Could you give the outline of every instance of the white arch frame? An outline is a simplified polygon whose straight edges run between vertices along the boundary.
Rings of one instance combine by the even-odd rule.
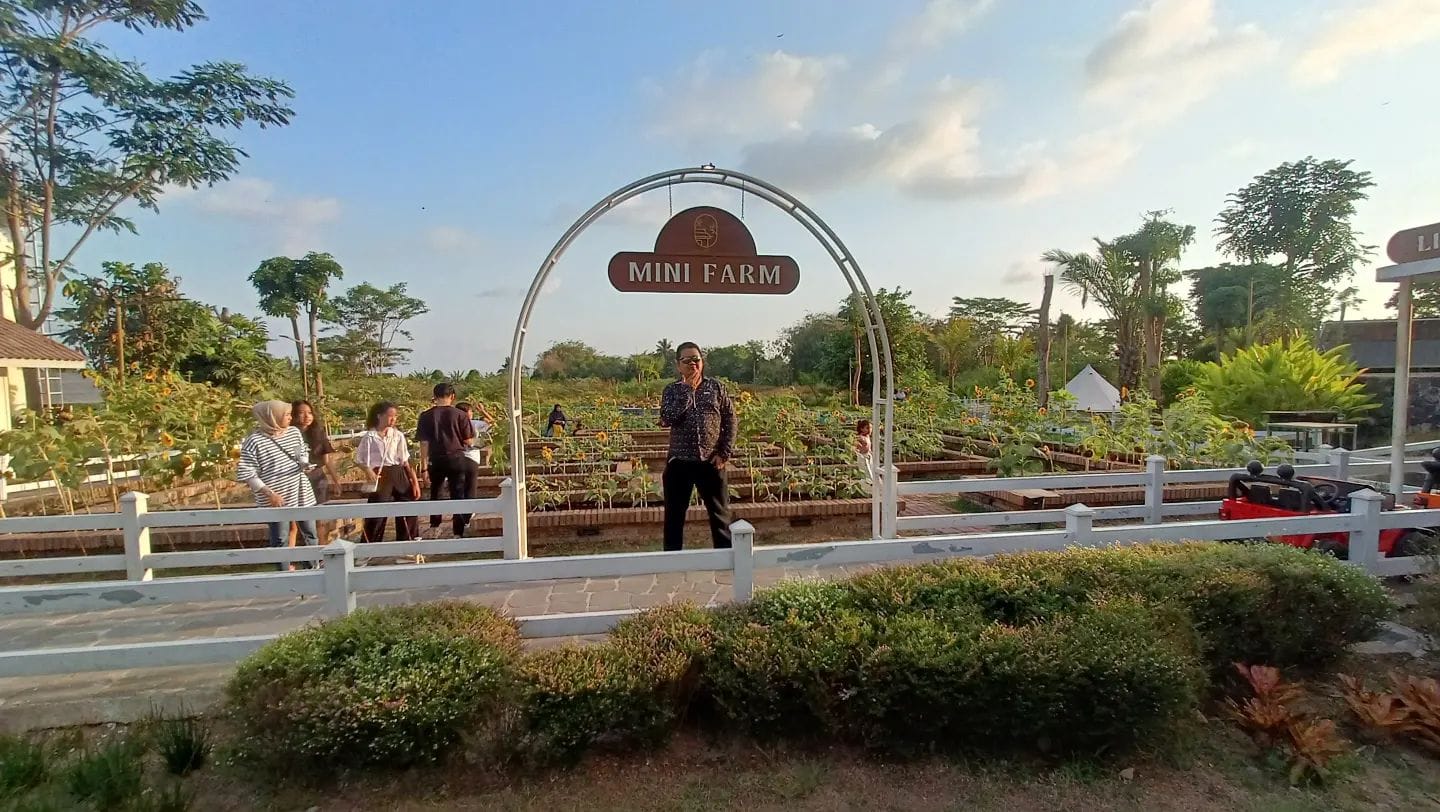
[[[670,170],[644,177],[614,191],[594,205],[565,231],[538,269],[524,299],[512,339],[508,372],[507,405],[510,415],[510,465],[517,504],[515,508],[517,534],[513,540],[507,538],[506,558],[528,557],[527,510],[522,394],[524,341],[534,307],[547,278],[572,242],[601,216],[634,197],[678,184],[703,183],[730,187],[752,194],[788,213],[822,244],[835,262],[854,295],[864,302],[865,325],[871,358],[880,360],[872,379],[872,424],[882,426],[879,471],[872,488],[872,534],[877,538],[894,538],[897,512],[894,468],[894,379],[889,337],[874,293],[854,257],[828,224],[798,199],[770,183],[743,173],[710,166]]]

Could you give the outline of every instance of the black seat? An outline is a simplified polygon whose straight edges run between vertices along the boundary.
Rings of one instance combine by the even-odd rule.
[[[1294,489],[1286,488],[1279,491],[1276,498],[1277,505],[1283,509],[1298,512],[1306,512],[1307,510],[1302,493]]]

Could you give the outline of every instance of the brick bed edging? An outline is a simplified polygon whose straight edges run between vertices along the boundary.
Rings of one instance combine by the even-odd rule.
[[[98,531],[88,533],[66,532],[0,535],[0,558],[45,557],[62,555],[123,553],[123,540],[119,531]],[[151,531],[152,552],[170,552],[201,549],[263,546],[268,540],[264,523],[205,528],[156,528]],[[527,515],[530,529],[544,529],[647,525],[660,526],[663,520],[663,507],[618,508],[532,512]],[[751,520],[846,517],[869,515],[872,501],[868,499],[804,500],[769,503],[738,503],[732,506],[733,518]],[[473,518],[470,527],[475,536],[499,535],[502,519],[497,514]],[[692,507],[687,514],[687,522],[704,522],[707,518],[703,507]]]

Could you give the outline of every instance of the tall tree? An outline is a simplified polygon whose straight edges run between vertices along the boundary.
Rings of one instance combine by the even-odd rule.
[[[1312,327],[1318,325],[1330,309],[1332,292],[1353,274],[1354,266],[1368,256],[1374,247],[1361,244],[1352,224],[1356,203],[1368,197],[1368,189],[1374,185],[1371,173],[1350,169],[1352,161],[1306,159],[1279,165],[1228,197],[1228,204],[1217,219],[1220,251],[1248,263],[1261,263],[1279,257],[1287,282],[1283,292],[1286,298],[1297,296],[1315,301],[1318,310],[1309,314]]]
[[[1152,396],[1158,401],[1162,396],[1160,370],[1166,319],[1170,309],[1167,287],[1180,279],[1180,274],[1171,264],[1178,261],[1184,249],[1195,239],[1194,226],[1175,224],[1164,219],[1166,211],[1151,211],[1139,231],[1118,238],[1114,243],[1115,247],[1129,256],[1138,266],[1138,285],[1144,309],[1142,331],[1145,351],[1143,365],[1147,386]]]
[[[285,318],[290,322],[303,393],[309,398],[311,389],[308,358],[303,340],[299,321],[301,313],[300,292],[297,286],[298,280],[294,267],[294,260],[284,257],[276,257],[263,261],[248,278],[259,294],[259,306],[262,313],[273,318]]]
[[[1093,254],[1073,253],[1060,250],[1048,250],[1041,259],[1057,266],[1060,284],[1081,297],[1083,307],[1092,298],[1109,313],[1113,322],[1121,384],[1131,388],[1138,387],[1141,365],[1142,330],[1146,299],[1139,286],[1139,275],[1127,256],[1112,245],[1097,239],[1097,251]]]
[[[363,356],[364,371],[375,374],[389,371],[409,354],[410,349],[395,346],[397,338],[413,339],[412,335],[403,325],[429,311],[428,305],[421,299],[407,295],[407,283],[399,282],[383,290],[368,283],[362,283],[331,299],[324,315],[324,320],[341,328],[347,333],[373,340],[374,350]]]
[[[1344,322],[1349,309],[1357,307],[1365,302],[1360,296],[1358,287],[1351,285],[1336,293],[1334,304],[1338,312],[1338,321]]]
[[[1054,273],[1046,273],[1043,277],[1043,288],[1041,304],[1038,313],[1037,335],[1038,355],[1038,382],[1038,405],[1042,408],[1048,407],[1048,400],[1050,388],[1049,362],[1050,358],[1050,332],[1049,315],[1054,283]]]
[[[65,340],[83,351],[95,369],[124,378],[127,373],[170,370],[195,348],[215,316],[206,307],[179,294],[178,281],[161,263],[148,263],[138,268],[132,263],[105,262],[98,276],[80,275],[70,278],[62,291],[72,304],[56,311],[56,317],[69,326],[62,334]]]
[[[875,292],[876,303],[888,335],[893,368],[896,379],[888,383],[894,388],[903,372],[924,368],[926,364],[926,340],[918,312],[910,302],[911,291],[881,288]],[[861,403],[860,393],[866,377],[868,351],[869,347],[864,325],[864,306],[859,297],[853,294],[842,301],[838,316],[848,326],[850,347],[849,380],[853,406]],[[867,366],[873,374],[873,363]]]
[[[319,325],[321,315],[328,313],[330,302],[328,293],[331,282],[343,277],[343,269],[329,253],[310,252],[298,260],[285,257],[273,257],[264,261],[249,277],[260,294],[262,311],[291,319],[299,354],[305,355],[299,339],[299,319],[302,313],[308,324],[308,365],[313,383],[311,391],[317,399],[324,399],[323,374],[320,366]],[[302,377],[306,365],[302,356]]]
[[[1412,285],[1412,318],[1440,318],[1440,283],[1430,282],[1420,282]],[[1385,305],[1388,309],[1397,310],[1398,290],[1391,294]]]
[[[275,374],[275,363],[265,350],[269,340],[263,326],[247,317],[210,307],[181,295],[179,281],[161,263],[148,263],[139,267],[129,263],[106,262],[100,275],[71,276],[63,291],[70,304],[56,310],[55,316],[68,325],[62,337],[84,351],[95,369],[122,379],[129,373],[151,374],[175,370],[188,380],[217,384],[245,396],[266,389]]]
[[[249,75],[238,63],[213,62],[194,65],[167,79],[147,75],[140,64],[116,56],[101,41],[108,31],[185,31],[205,18],[201,6],[189,0],[0,0],[0,63],[6,68],[0,81],[0,193],[17,281],[11,293],[16,320],[26,328],[40,330],[55,306],[55,298],[78,250],[97,231],[136,231],[134,223],[119,212],[127,202],[153,211],[166,185],[194,188],[230,179],[246,154],[221,134],[248,125],[284,126],[294,113],[286,104],[293,94],[283,82]],[[38,376],[26,370],[27,393],[38,398]]]
[[[950,316],[969,319],[983,334],[1009,333],[1014,334],[1021,332],[1036,317],[1036,310],[1027,304],[1016,300],[1002,297],[965,297],[957,296],[953,297]]]

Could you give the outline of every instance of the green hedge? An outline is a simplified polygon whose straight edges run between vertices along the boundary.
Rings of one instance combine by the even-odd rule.
[[[244,661],[227,687],[227,703],[243,730],[247,751],[285,767],[398,766],[437,758],[495,709],[513,701],[518,681],[519,634],[515,624],[489,608],[462,602],[445,602],[367,610],[283,636]]]
[[[252,746],[284,763],[400,765],[438,757],[468,732],[484,726],[498,751],[528,764],[572,763],[590,749],[654,746],[690,716],[757,736],[826,737],[891,751],[933,750],[1067,752],[1113,750],[1151,734],[1192,710],[1211,677],[1238,661],[1290,667],[1320,665],[1368,635],[1394,608],[1376,580],[1331,558],[1281,545],[1195,544],[1024,554],[883,569],[841,582],[789,582],[760,593],[748,604],[707,611],[683,604],[645,612],[621,624],[605,643],[521,655],[514,625],[484,608],[456,603],[365,611],[282,638],[245,661],[229,688],[230,702]]]
[[[707,613],[686,603],[650,610],[620,624],[605,644],[554,649],[527,657],[523,664],[526,690],[516,755],[529,764],[571,763],[596,744],[618,749],[661,743],[686,711],[698,680],[700,666],[711,654],[713,637]]]

